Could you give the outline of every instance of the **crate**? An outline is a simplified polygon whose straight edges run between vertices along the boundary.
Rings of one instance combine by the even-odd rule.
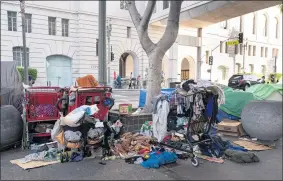
[[[26,95],[25,93],[26,103],[26,118],[27,122],[31,122],[46,121],[56,120],[60,118],[59,112],[55,106],[59,98],[62,96],[60,92],[60,88],[58,87],[33,87],[26,89]]]
[[[133,113],[132,112],[132,104],[119,104],[119,112],[121,115],[125,115]]]

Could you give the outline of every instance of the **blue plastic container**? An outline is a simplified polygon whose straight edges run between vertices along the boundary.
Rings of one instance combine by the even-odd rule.
[[[140,91],[139,102],[139,107],[144,107],[146,100],[146,95],[147,91],[145,89],[141,89]],[[165,89],[161,89],[161,93],[166,95],[170,95],[174,90],[177,90],[174,88],[169,88]]]

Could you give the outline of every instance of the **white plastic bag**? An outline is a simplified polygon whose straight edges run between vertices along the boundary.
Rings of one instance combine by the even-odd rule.
[[[53,129],[51,131],[51,139],[54,141],[56,141],[56,137],[62,130],[61,124],[61,120],[59,118],[55,123]]]
[[[84,116],[85,112],[86,111],[76,111],[75,112],[76,108],[73,113],[73,111],[66,116],[62,118],[63,125],[66,125],[72,127],[76,127],[80,126],[80,122],[79,124],[80,119]]]
[[[99,110],[96,104],[91,106],[85,105],[81,106],[75,109],[66,116],[62,118],[62,122],[64,122],[60,125],[66,125],[72,127],[76,127],[80,126],[80,122],[79,122],[82,117],[83,117],[85,113],[89,115],[92,115],[99,111]]]

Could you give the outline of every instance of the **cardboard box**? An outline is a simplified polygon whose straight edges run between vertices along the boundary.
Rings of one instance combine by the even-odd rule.
[[[119,104],[119,113],[125,115],[133,113],[132,112],[132,104]]]
[[[229,136],[241,136],[246,135],[246,134],[242,126],[241,122],[233,120],[224,119],[223,121],[218,124],[218,133]]]

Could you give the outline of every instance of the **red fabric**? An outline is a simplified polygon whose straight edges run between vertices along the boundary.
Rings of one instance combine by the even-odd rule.
[[[143,149],[139,151],[138,154],[142,154],[150,152],[151,151],[147,149]]]

